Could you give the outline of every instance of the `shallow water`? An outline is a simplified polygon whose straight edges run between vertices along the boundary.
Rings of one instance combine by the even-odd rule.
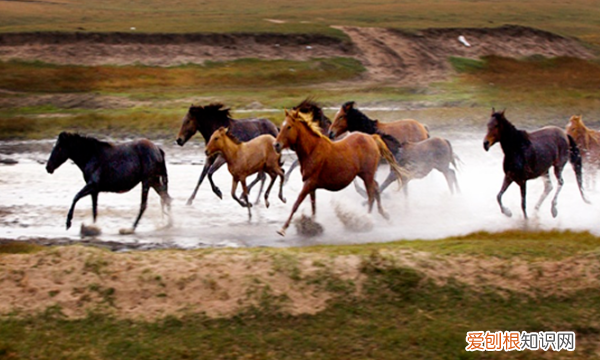
[[[104,231],[95,241],[115,241],[127,244],[142,244],[188,248],[205,247],[246,247],[267,246],[278,247],[323,244],[341,244],[388,241],[402,239],[436,239],[483,230],[496,231],[511,229],[547,230],[552,229],[588,230],[599,235],[600,195],[599,191],[586,191],[592,205],[585,205],[579,194],[571,166],[567,165],[564,171],[565,184],[559,197],[558,218],[551,218],[550,211],[552,192],[538,213],[533,208],[543,189],[543,182],[539,179],[528,182],[528,203],[529,221],[524,221],[520,208],[520,192],[514,183],[504,195],[504,204],[512,210],[513,218],[501,214],[495,198],[503,178],[501,148],[495,145],[488,153],[482,148],[483,133],[469,132],[437,134],[450,140],[456,153],[462,160],[457,174],[462,193],[451,195],[442,174],[434,172],[424,179],[410,182],[408,198],[392,184],[383,195],[383,205],[392,217],[388,222],[374,211],[370,216],[352,185],[340,192],[317,191],[317,221],[325,228],[324,234],[313,238],[298,236],[293,224],[284,238],[275,233],[284,223],[301,188],[300,172],[296,169],[283,191],[288,204],[281,203],[277,197],[277,182],[270,196],[271,208],[264,208],[264,201],[252,209],[253,217],[249,222],[246,209],[239,206],[230,196],[231,177],[224,167],[215,174],[215,181],[225,195],[221,201],[212,192],[207,180],[202,186],[192,207],[185,204],[197,181],[204,161],[203,147],[198,139],[181,148],[168,144],[161,144],[167,155],[170,193],[173,198],[173,227],[165,228],[166,220],[161,215],[159,197],[151,191],[147,209],[134,235],[119,235],[119,229],[130,227],[139,209],[140,186],[125,194],[100,193],[97,225]],[[52,175],[46,173],[44,165],[48,153],[34,151],[8,155],[20,162],[15,165],[0,165],[0,238],[17,239],[45,238],[50,239],[79,239],[80,223],[92,224],[91,201],[88,197],[78,201],[71,230],[65,230],[65,219],[73,197],[84,184],[80,171],[73,163],[67,162]],[[346,212],[374,225],[372,231],[357,233],[346,230],[334,211],[336,204]],[[295,215],[310,214],[310,202],[308,198]],[[377,173],[381,182],[388,173],[384,165]],[[286,168],[292,163],[293,153],[285,153]],[[40,142],[31,148],[48,149],[48,142]],[[250,199],[255,199],[257,193],[254,189]]]

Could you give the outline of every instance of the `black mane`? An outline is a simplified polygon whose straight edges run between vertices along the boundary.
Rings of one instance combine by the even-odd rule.
[[[521,150],[531,144],[528,133],[526,131],[517,129],[511,122],[506,119],[503,113],[499,112],[496,112],[491,115],[498,123],[503,133],[510,134],[510,136],[503,136],[504,141],[501,141],[501,145],[504,150]]]
[[[377,121],[369,118],[362,112],[354,108],[355,102],[353,101],[349,101],[343,105],[343,108],[346,109],[346,117],[347,121],[348,131],[360,131],[365,132],[369,134],[374,134],[378,132],[377,125]]]
[[[326,130],[328,129],[331,124],[331,120],[326,116],[324,114],[320,106],[311,98],[307,98],[298,105],[293,108],[293,110],[297,110],[303,113],[311,113],[312,115],[313,121],[318,122],[320,128]]]

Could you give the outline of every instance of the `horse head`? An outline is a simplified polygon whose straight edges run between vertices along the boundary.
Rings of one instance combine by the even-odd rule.
[[[277,153],[281,153],[282,149],[289,148],[294,151],[299,140],[299,133],[303,120],[309,127],[313,117],[309,114],[304,114],[297,110],[288,111],[286,108],[285,113],[285,119],[282,124],[281,129],[273,145]]]
[[[220,127],[217,131],[214,132],[206,146],[205,153],[207,157],[211,157],[218,153],[223,151],[223,148],[227,146],[226,142],[226,138],[229,137],[229,129],[224,127]]]
[[[332,123],[329,128],[329,138],[333,139],[340,135],[348,130],[348,115],[350,111],[354,110],[354,106],[355,102],[353,101],[349,101],[344,103],[340,109],[336,114]]]
[[[68,159],[70,155],[69,150],[69,146],[71,141],[75,135],[67,132],[61,132],[58,137],[46,165],[47,172],[51,174],[59,167]]]
[[[179,146],[183,146],[197,131],[197,119],[203,110],[202,106],[195,106],[192,104],[189,109],[185,116],[183,117],[181,126],[177,137],[176,142]]]
[[[585,133],[587,129],[582,120],[582,116],[580,115],[573,115],[569,120],[569,122],[567,126],[566,125],[566,130],[567,134],[575,138],[582,134],[583,133]]]
[[[483,146],[486,152],[497,142],[500,141],[501,134],[505,124],[509,121],[504,117],[505,109],[500,112],[496,112],[494,108],[492,108],[492,113],[487,125],[488,131],[484,139]]]

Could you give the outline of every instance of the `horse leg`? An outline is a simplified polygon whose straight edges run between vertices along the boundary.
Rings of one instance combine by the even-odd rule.
[[[373,179],[369,182],[365,181],[365,185],[369,196],[368,212],[371,213],[374,200],[377,204],[378,211],[382,217],[389,221],[389,216],[387,212],[383,208],[381,204],[381,200],[379,187],[377,182]]]
[[[525,219],[529,219],[528,218],[526,210],[526,181],[523,181],[517,184],[520,186],[521,198],[521,205],[524,216]]]
[[[236,193],[238,182],[240,180],[234,179],[233,178],[232,185],[231,194],[232,198],[238,202],[242,207],[247,207],[248,205],[247,203],[243,203],[237,196]]]
[[[291,165],[285,174],[284,184],[286,184],[287,183],[292,172],[299,164],[299,160],[297,158]]]
[[[208,172],[210,168],[213,164],[214,162],[214,158],[207,158],[201,174],[197,184],[191,196],[190,197],[187,201],[186,205],[191,205],[196,196],[197,192],[198,191],[200,186]]]
[[[390,171],[390,172],[384,181],[379,188],[379,194],[383,193],[383,192],[392,182],[396,180],[396,174],[392,171]],[[405,179],[401,179],[403,184],[404,184]]]
[[[212,175],[222,166],[227,162],[223,156],[217,156],[217,157],[214,161],[213,165],[209,168],[208,174],[208,178],[212,189],[215,194],[221,199],[222,199],[222,193],[218,187],[215,184],[212,178]]]
[[[161,203],[161,209],[163,217],[166,214],[168,218],[168,222],[167,226],[169,227],[172,225],[171,208],[171,197],[169,196],[166,184],[162,184],[160,181],[154,182],[150,185],[160,197]],[[164,210],[166,206],[166,211]]]
[[[277,177],[277,174],[273,172],[270,172],[269,175],[271,177],[271,181],[268,186],[264,196],[265,200],[265,206],[268,208],[270,205],[268,199],[268,197]]]
[[[316,214],[316,191],[314,190],[310,192],[311,206],[313,220],[315,218]]]
[[[296,201],[293,206],[292,210],[287,220],[281,229],[276,232],[281,236],[285,236],[286,232],[286,230],[289,226],[291,222],[292,218],[294,214],[297,210],[300,205],[304,200],[308,194],[314,192],[309,185],[305,182],[301,191]],[[311,195],[312,198],[315,195]]]
[[[98,193],[99,192],[93,192],[91,193],[92,203],[93,220],[94,224],[96,222],[97,214]]]
[[[506,176],[505,175],[503,182],[500,192],[497,195],[497,201],[501,209],[501,212],[505,215],[511,218],[512,214],[512,213],[508,208],[504,207],[501,200],[504,193],[513,181]]]
[[[67,216],[66,224],[66,228],[67,230],[71,227],[71,223],[73,216],[74,209],[77,202],[83,197],[91,194],[95,192],[94,185],[95,184],[89,183],[88,183],[76,194],[74,198],[70,209]]]
[[[450,190],[451,194],[454,194],[455,188],[457,192],[460,192],[456,176],[455,171],[449,168],[442,172],[445,177]]]
[[[286,199],[283,195],[283,185],[285,184],[284,177],[284,172],[281,168],[277,175],[280,177],[280,183],[279,194],[278,196],[283,203],[286,203]]]
[[[549,172],[547,172],[543,175],[544,186],[544,190],[535,207],[535,211],[539,210],[542,204],[550,193],[553,187],[550,178]]]
[[[251,209],[252,205],[249,201],[248,195],[249,197],[249,192],[248,187],[247,187],[245,178],[244,177],[241,181],[243,192],[243,200],[245,201],[247,209],[248,209],[248,218],[250,221],[252,216],[251,213]]]
[[[555,175],[557,179],[558,185],[556,192],[552,201],[551,209],[551,213],[553,217],[556,217],[558,213],[557,210],[557,199],[560,192],[564,183],[564,181],[562,177],[562,167],[556,167],[555,165],[554,169]]]
[[[149,189],[150,187],[148,182],[147,181],[142,183],[141,203],[139,212],[137,217],[131,229],[123,229],[119,232],[122,234],[132,234],[135,230],[142,216],[146,209],[147,205],[147,201]]]
[[[362,197],[367,198],[368,198],[368,194],[365,190],[360,187],[356,179],[354,181],[355,188],[356,190]]]
[[[259,181],[261,181],[260,189],[259,190],[258,195],[255,201],[255,205],[258,205],[260,201],[260,197],[263,191],[264,185],[266,180],[266,176],[264,172],[262,171],[257,174],[256,178],[252,181],[248,187],[248,191],[250,191],[255,184]]]

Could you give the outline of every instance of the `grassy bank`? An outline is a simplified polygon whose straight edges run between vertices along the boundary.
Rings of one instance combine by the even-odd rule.
[[[278,124],[283,120],[282,112],[265,112],[260,109],[282,109],[292,107],[308,96],[314,97],[325,106],[336,107],[348,100],[356,100],[359,106],[394,107],[401,109],[392,114],[369,112],[369,116],[385,121],[394,120],[399,116],[418,119],[434,129],[481,126],[492,107],[509,109],[510,118],[522,126],[564,125],[572,114],[583,114],[587,125],[598,126],[600,95],[600,66],[599,62],[565,58],[549,59],[542,58],[516,59],[490,57],[477,60],[450,58],[458,76],[445,82],[411,87],[396,87],[363,82],[358,79],[364,70],[358,61],[350,59],[318,59],[307,62],[246,60],[169,68],[138,66],[71,66],[16,62],[0,63],[0,88],[8,90],[0,99],[0,139],[28,139],[51,138],[63,129],[101,135],[171,138],[178,128],[180,120],[191,103],[202,104],[219,101],[232,108],[234,118],[265,117]],[[334,110],[326,110],[328,116],[333,116]]]
[[[273,249],[169,251],[136,252],[117,254],[74,246],[50,249],[10,244],[0,246],[1,283],[5,291],[12,291],[11,282],[18,282],[22,288],[20,310],[0,318],[0,359],[298,359],[399,359],[467,359],[490,358],[491,353],[469,353],[465,351],[467,331],[574,331],[577,337],[576,352],[502,352],[493,354],[493,358],[537,359],[542,356],[550,358],[599,359],[600,328],[597,320],[600,298],[598,287],[600,238],[587,233],[567,232],[528,232],[512,231],[498,234],[482,233],[436,241],[402,241],[386,244]],[[39,273],[44,273],[59,286],[71,287],[80,304],[92,304],[84,315],[73,318],[64,301],[64,290],[53,290],[47,294],[39,286],[35,299],[50,297],[55,302],[37,312],[25,311]],[[187,294],[198,307],[208,303],[208,312],[197,311],[190,306],[171,314],[156,315],[156,304],[175,302],[179,292]],[[227,301],[239,304],[238,310],[225,316],[215,316],[214,308]],[[325,293],[325,306],[313,311],[290,314],[291,307],[321,302]],[[123,316],[137,300],[142,302],[139,314],[144,318]],[[235,298],[235,288],[240,279],[248,286]],[[62,263],[69,263],[68,273],[59,276]],[[17,264],[28,264],[20,273]]]

